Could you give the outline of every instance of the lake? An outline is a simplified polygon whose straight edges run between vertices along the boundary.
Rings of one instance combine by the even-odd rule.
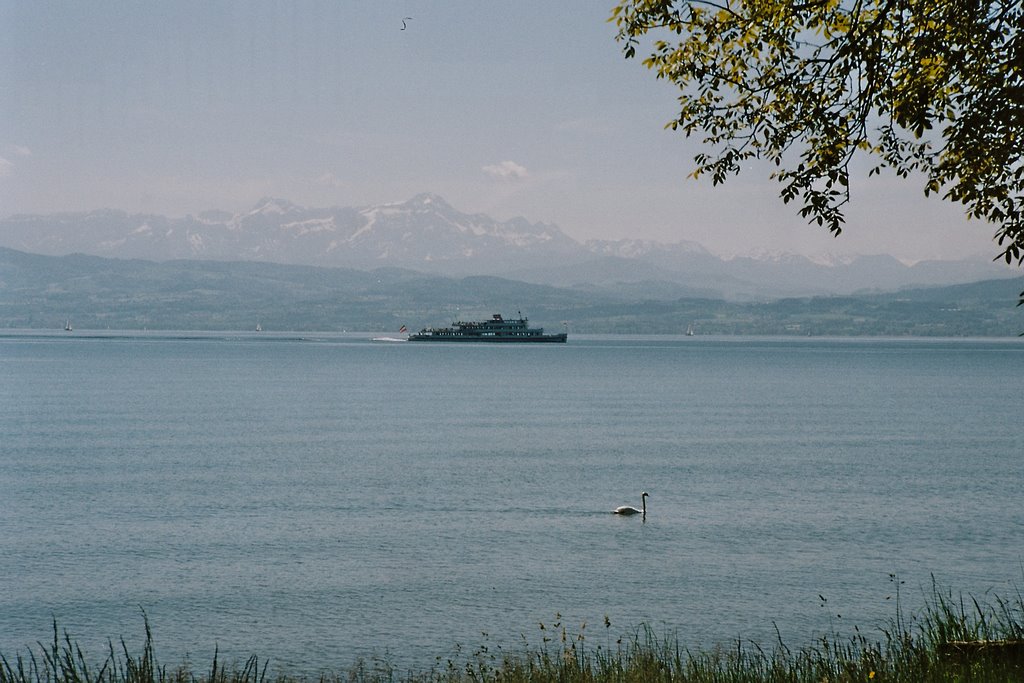
[[[0,336],[0,652],[9,658],[51,638],[54,619],[99,660],[109,638],[141,643],[146,612],[161,663],[191,662],[206,669],[217,646],[223,659],[270,658],[271,668],[303,673],[347,669],[359,658],[381,658],[417,669],[479,648],[536,646],[555,621],[608,645],[644,624],[700,648],[749,640],[801,646],[831,631],[872,630],[894,618],[897,586],[904,610],[920,609],[933,585],[965,595],[1014,597],[1024,578],[1024,529],[1021,391],[1022,340],[838,339],[571,336],[566,345],[459,345],[370,342],[370,335],[8,332]],[[619,504],[640,505],[640,492],[649,491],[647,519],[609,514]]]

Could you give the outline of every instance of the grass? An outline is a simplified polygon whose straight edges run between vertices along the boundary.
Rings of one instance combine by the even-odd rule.
[[[553,682],[564,683],[681,681],[699,683],[790,683],[903,682],[922,683],[956,681],[986,683],[1024,681],[1024,603],[1019,593],[1013,601],[996,598],[988,603],[942,593],[933,586],[932,594],[920,615],[902,616],[897,595],[897,616],[873,638],[856,630],[852,637],[829,636],[806,648],[792,650],[779,641],[767,649],[755,644],[737,643],[729,647],[690,651],[673,636],[660,637],[648,628],[638,628],[630,638],[593,646],[584,625],[572,631],[559,620],[542,628],[542,645],[513,654],[484,645],[460,660],[439,661],[427,672],[401,672],[385,661],[359,661],[347,671],[319,676],[318,683],[518,683]],[[187,666],[169,668],[156,663],[152,635],[146,619],[144,646],[134,655],[123,641],[109,644],[105,659],[93,665],[66,631],[62,636],[55,621],[52,642],[9,660],[0,652],[0,683],[300,683],[310,680],[303,676],[267,675],[267,664],[254,656],[242,664],[224,665],[215,653],[210,668],[198,672]]]

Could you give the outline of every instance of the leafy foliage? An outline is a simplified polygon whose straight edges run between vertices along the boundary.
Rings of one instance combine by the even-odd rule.
[[[963,204],[968,215],[998,225],[995,236],[1007,263],[1024,262],[1024,40],[1024,2],[1012,0],[623,0],[611,12],[627,59],[635,57],[641,40],[649,38],[651,54],[642,63],[680,88],[680,113],[668,126],[701,137],[708,151],[697,155],[693,177],[710,175],[714,184],[722,183],[749,159],[763,159],[775,164],[783,202],[802,201],[801,215],[839,235],[844,221],[843,208],[849,201],[850,162],[858,153],[872,155],[877,162],[870,175],[889,167],[900,176],[923,173],[925,194],[940,193],[947,200]]]

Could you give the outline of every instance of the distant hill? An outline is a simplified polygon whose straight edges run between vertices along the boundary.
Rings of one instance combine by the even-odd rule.
[[[110,210],[42,215],[16,215],[0,220],[0,247],[57,257],[77,253],[120,259],[238,261],[344,268],[368,271],[386,266],[449,277],[487,275],[544,285],[614,292],[626,287],[648,287],[681,295],[752,301],[768,297],[849,294],[865,290],[884,291],[910,286],[956,284],[1018,275],[1015,270],[986,259],[905,264],[890,256],[868,256],[842,260],[814,261],[799,255],[777,254],[721,259],[694,242],[668,244],[638,240],[576,242],[554,225],[530,222],[522,217],[500,222],[485,215],[461,213],[436,194],[420,194],[405,202],[361,207],[306,208],[283,199],[265,198],[248,212],[233,214],[215,210],[178,218]]]
[[[76,329],[253,330],[258,323],[267,331],[335,330],[396,332],[404,324],[410,329],[521,311],[536,324],[554,328],[567,321],[571,333],[681,334],[692,324],[697,334],[836,335],[1012,336],[1024,331],[1024,308],[1015,305],[1024,283],[1021,278],[992,280],[961,285],[844,296],[782,298],[742,302],[692,294],[677,286],[662,282],[596,286],[557,287],[489,276],[447,277],[390,267],[370,271],[264,263],[181,260],[160,262],[79,255],[53,257],[0,248],[0,328],[59,328],[69,318]]]

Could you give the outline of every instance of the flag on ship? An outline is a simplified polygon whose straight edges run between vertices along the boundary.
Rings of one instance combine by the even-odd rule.
[[[401,333],[405,333],[408,331],[406,326],[404,325],[403,324],[400,328],[399,332]]]

